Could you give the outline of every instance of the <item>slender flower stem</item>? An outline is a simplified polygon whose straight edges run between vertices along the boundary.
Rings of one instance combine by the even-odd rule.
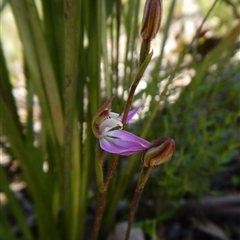
[[[100,191],[103,191],[104,187],[102,186],[104,186],[103,173],[103,162],[104,152],[101,148],[99,144],[99,142],[97,142],[96,145],[96,159],[95,166],[96,170],[97,180],[98,187]]]
[[[97,154],[96,155],[96,160],[95,164],[97,179],[98,187],[99,189],[97,206],[96,215],[93,231],[92,240],[97,240],[100,227],[101,223],[104,205],[106,193],[106,189],[104,184],[103,175],[103,167],[102,167],[104,152],[100,147],[99,142],[97,142],[96,149]]]
[[[131,86],[129,94],[126,105],[124,111],[122,120],[123,126],[126,124],[127,117],[132,103],[135,92],[136,89],[147,67],[152,57],[153,53],[152,51],[149,53],[148,54],[149,48],[145,48],[145,53],[141,53],[145,56],[145,58],[141,64],[140,66],[137,74],[132,85]]]
[[[149,53],[150,47],[150,41],[147,41],[143,40],[140,53],[139,62],[140,67],[138,72],[132,85],[131,86],[129,94],[125,108],[122,120],[123,126],[125,125],[128,113],[130,109],[136,89],[153,55],[153,52]],[[139,180],[137,187],[134,194],[130,215],[128,223],[128,228],[126,234],[125,240],[128,240],[130,235],[131,228],[139,199],[143,190],[144,185],[147,180],[152,168],[151,167],[149,168],[143,167]]]
[[[150,50],[151,42],[152,41],[144,40],[143,40],[141,44],[141,47],[139,59],[139,65],[141,65],[143,63],[147,56]]]
[[[105,183],[105,188],[107,189],[111,180],[111,178],[112,178],[116,168],[118,161],[119,157],[120,156],[115,154],[113,158],[112,163],[109,170],[107,175],[106,178],[105,182],[104,185]]]
[[[98,198],[97,208],[95,221],[94,225],[93,234],[91,239],[93,240],[97,240],[99,232],[99,231],[101,224],[103,212],[104,206],[106,195],[106,188],[105,191],[99,191]]]
[[[103,178],[103,170],[102,166],[103,158],[104,151],[100,148],[99,143],[97,143],[97,151],[96,166],[97,180],[99,189],[97,205],[96,216],[93,231],[92,240],[97,240],[102,219],[107,190],[111,179],[113,175],[116,168],[119,157],[119,155],[114,155],[114,158],[106,177],[106,179],[104,182]]]
[[[139,178],[138,182],[133,198],[130,214],[128,222],[128,226],[127,231],[125,236],[125,240],[128,240],[129,238],[131,229],[135,214],[139,200],[145,184],[148,179],[153,167],[144,167],[143,165],[142,171]]]
[[[92,240],[97,240],[102,219],[107,190],[116,168],[119,159],[119,155],[114,155],[114,158],[106,177],[105,182],[103,179],[103,173],[102,162],[103,156],[103,152],[98,143],[97,147],[97,151],[96,168],[97,178],[99,189],[98,201],[97,206],[96,217],[93,231]],[[126,105],[124,111],[123,120],[122,118],[123,127],[126,123],[127,117],[132,103],[135,91],[148,65],[154,52],[149,53],[150,45],[151,44],[144,40],[141,49],[140,66],[138,72],[132,85],[130,91]],[[139,189],[139,196],[140,197],[142,189]],[[136,195],[136,200],[137,200],[135,208],[136,208],[138,199]],[[136,209],[133,212],[132,220],[134,215]]]
[[[140,199],[141,194],[143,190],[143,188],[137,188],[135,191],[132,202],[132,205],[130,215],[128,221],[128,226],[127,231],[125,236],[125,240],[128,240],[129,238],[131,229],[135,214],[139,199]]]

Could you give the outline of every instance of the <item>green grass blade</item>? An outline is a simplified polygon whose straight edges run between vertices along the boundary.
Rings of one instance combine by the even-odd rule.
[[[7,219],[6,214],[4,214],[3,209],[1,209],[0,214],[0,220],[1,218],[0,225],[0,234],[1,232],[0,239],[3,240],[18,240],[14,234],[10,224],[8,220]]]
[[[58,142],[63,145],[63,119],[62,108],[59,94],[58,90],[56,77],[54,73],[53,67],[47,47],[40,21],[36,8],[35,3],[31,0],[24,0],[16,1],[12,0],[10,1],[24,49],[27,65],[28,63],[30,73],[34,82],[34,87],[37,92],[43,107],[43,111],[49,116],[48,119],[52,127],[53,131],[52,135],[57,137]]]
[[[53,224],[53,217],[51,213],[51,209],[49,203],[49,202],[41,200],[44,195],[44,191],[43,190],[44,186],[41,186],[40,181],[36,176],[40,175],[36,171],[35,167],[33,166],[34,162],[30,159],[27,152],[27,148],[18,132],[13,120],[12,119],[7,106],[1,97],[0,102],[1,110],[0,119],[1,129],[1,134],[6,136],[10,144],[11,144],[12,150],[16,157],[20,162],[23,170],[26,181],[36,205],[36,212],[42,236],[50,236],[57,239],[60,239],[56,228]]]
[[[75,0],[71,0],[64,3],[64,25],[65,29],[64,36],[64,47],[65,45],[64,54],[64,100],[65,142],[64,165],[64,205],[65,209],[64,216],[67,238],[73,240],[83,236],[83,223],[79,224],[79,219],[84,217],[85,209],[79,210],[81,204],[84,204],[79,200],[80,192],[80,159],[78,125],[77,115],[78,115],[76,102],[77,98],[77,83],[79,72],[79,58],[81,58],[80,53],[81,31],[81,1]]]
[[[8,180],[6,175],[2,167],[0,167],[1,185],[2,191],[6,194],[9,206],[12,212],[14,217],[16,220],[18,225],[23,233],[24,239],[28,240],[32,240],[34,239],[31,233],[28,225],[26,221],[26,218],[19,203],[16,198],[16,197],[13,192],[9,189],[10,183],[10,181]]]
[[[63,104],[63,100],[64,94],[63,95],[64,86],[64,17],[63,19],[64,11],[64,2],[61,0],[50,1],[48,0],[42,0],[43,16],[44,33],[45,39],[47,39],[46,43],[48,47],[49,52],[56,77],[60,98]]]
[[[18,130],[19,134],[22,134],[21,126],[17,112],[17,110],[14,98],[12,94],[12,87],[9,76],[4,55],[3,56],[2,45],[0,41],[0,75],[1,77],[0,86],[2,98],[4,99],[4,102],[8,104],[8,108],[10,111],[11,116]]]

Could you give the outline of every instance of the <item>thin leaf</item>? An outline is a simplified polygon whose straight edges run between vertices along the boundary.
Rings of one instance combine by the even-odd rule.
[[[2,45],[0,41],[0,63],[1,61],[0,68],[0,73],[1,79],[0,83],[1,97],[3,100],[8,106],[8,108],[10,111],[11,116],[13,120],[14,121],[20,135],[22,135],[22,131],[21,126],[19,119],[15,102],[14,98],[12,94],[13,90],[13,87],[10,81],[8,71],[2,49]]]
[[[38,225],[43,228],[41,228],[43,236],[50,236],[54,238],[59,239],[58,232],[56,228],[52,223],[54,222],[51,213],[49,202],[45,201],[42,201],[42,196],[44,196],[43,186],[41,186],[40,181],[36,176],[40,175],[37,173],[32,161],[30,160],[24,144],[22,139],[17,130],[17,128],[9,113],[7,105],[3,101],[1,97],[0,101],[1,109],[0,120],[1,126],[5,126],[1,130],[1,134],[5,135],[11,145],[13,152],[17,158],[21,162],[21,166],[23,170],[26,181],[36,205],[36,211],[38,220],[40,224]]]
[[[62,108],[61,104],[58,90],[56,77],[54,73],[53,67],[47,47],[40,21],[37,12],[35,4],[32,0],[22,0],[18,1],[10,0],[11,4],[18,28],[24,49],[25,56],[34,85],[36,91],[40,100],[43,111],[46,116],[51,116],[45,119],[47,120],[53,131],[52,136],[56,135],[58,140],[60,144],[63,144],[63,119]]]
[[[14,234],[10,224],[8,220],[7,221],[6,213],[5,215],[3,211],[1,208],[0,217],[1,221],[0,222],[0,234],[1,232],[0,239],[3,240],[17,240],[16,236]]]
[[[28,240],[32,240],[34,239],[31,233],[28,225],[26,221],[26,218],[21,207],[14,194],[9,188],[10,184],[10,181],[8,180],[6,175],[2,167],[0,167],[1,184],[2,190],[6,195],[7,197],[9,206],[18,225],[23,233],[24,239]]]

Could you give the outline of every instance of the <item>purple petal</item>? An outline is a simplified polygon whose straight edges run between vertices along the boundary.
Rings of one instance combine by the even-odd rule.
[[[125,156],[131,155],[131,154],[142,151],[148,148],[150,144],[149,142],[129,132],[122,130],[116,130],[108,132],[106,137],[99,139],[101,148],[106,151],[109,152]]]
[[[140,106],[130,111],[129,111],[126,122],[127,124],[138,111],[140,107]],[[119,118],[121,121],[123,117],[123,116],[122,114]]]

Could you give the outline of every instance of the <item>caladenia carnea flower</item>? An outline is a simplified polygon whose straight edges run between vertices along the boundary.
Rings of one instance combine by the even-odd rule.
[[[173,154],[175,150],[175,143],[173,139],[166,137],[162,137],[164,138],[159,138],[150,143],[150,145],[148,149],[142,156],[142,160],[144,164],[145,167],[151,167],[162,164],[163,163],[170,159]]]
[[[123,156],[127,156],[137,152],[143,151],[149,148],[150,143],[147,141],[127,131],[123,130],[122,118],[119,114],[113,112],[107,107],[111,104],[113,97],[105,102],[98,110],[93,119],[92,124],[92,130],[94,134],[99,141],[101,148],[106,151],[111,153],[118,154]],[[139,108],[135,108],[128,114],[126,123],[130,121],[137,112]]]
[[[151,41],[156,35],[159,30],[161,22],[162,12],[162,0],[146,0],[145,6],[144,9],[144,13],[142,22],[141,35],[143,39],[147,41]]]

